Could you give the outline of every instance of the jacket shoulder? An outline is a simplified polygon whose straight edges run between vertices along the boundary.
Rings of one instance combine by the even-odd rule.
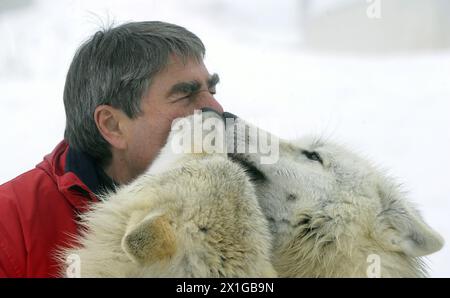
[[[19,277],[39,275],[45,271],[49,264],[51,247],[55,245],[61,236],[61,231],[73,230],[73,212],[53,179],[43,169],[35,168],[0,186],[0,266],[7,275],[13,277]]]

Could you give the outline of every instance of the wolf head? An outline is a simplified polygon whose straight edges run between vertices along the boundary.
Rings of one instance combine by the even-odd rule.
[[[277,162],[269,164],[261,163],[261,154],[241,153],[230,154],[231,158],[238,162],[246,168],[256,187],[259,201],[274,236],[273,253],[273,263],[280,276],[335,277],[344,276],[375,276],[394,277],[425,276],[425,270],[420,257],[436,252],[443,246],[443,239],[425,223],[419,213],[406,198],[406,194],[402,192],[397,184],[369,162],[351,151],[339,145],[311,138],[304,138],[295,142],[279,141],[279,158]],[[250,136],[244,136],[245,142],[250,143],[256,141]]]

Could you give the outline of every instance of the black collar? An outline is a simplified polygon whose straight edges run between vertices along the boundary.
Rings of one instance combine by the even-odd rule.
[[[96,195],[115,190],[115,185],[117,185],[104,171],[97,163],[94,158],[84,152],[80,151],[74,149],[69,146],[67,155],[66,160],[65,168],[65,172],[72,172]]]

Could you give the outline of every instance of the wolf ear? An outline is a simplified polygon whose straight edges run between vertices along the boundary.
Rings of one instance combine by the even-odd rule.
[[[150,215],[137,224],[132,226],[126,233],[122,240],[122,248],[133,261],[139,264],[149,264],[169,258],[175,254],[176,248],[175,234],[168,219],[163,215]]]
[[[444,244],[444,240],[438,233],[428,226],[417,211],[405,201],[403,200],[402,195],[395,186],[388,184],[379,188],[379,194],[384,210],[380,215],[382,222],[381,227],[384,227],[381,234],[383,242],[393,251],[403,252],[405,254],[412,257],[419,257],[431,254],[441,249]]]
[[[444,241],[442,237],[425,223],[421,218],[413,214],[408,214],[409,218],[405,218],[405,214],[398,214],[398,217],[390,219],[391,228],[385,231],[385,238],[388,242],[388,244],[393,250],[402,252],[411,257],[419,257],[431,254],[441,249],[444,245]]]

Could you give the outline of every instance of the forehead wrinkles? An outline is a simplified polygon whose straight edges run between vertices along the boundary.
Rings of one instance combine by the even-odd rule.
[[[155,78],[159,77],[166,79],[171,79],[174,74],[178,74],[183,73],[189,76],[196,72],[194,70],[202,69],[206,68],[202,60],[197,59],[190,57],[181,58],[177,56],[171,56],[168,60],[165,66],[161,69],[155,74]],[[192,80],[193,78],[188,79],[186,78],[177,78],[180,80]],[[177,81],[176,79],[171,83],[176,83]]]

